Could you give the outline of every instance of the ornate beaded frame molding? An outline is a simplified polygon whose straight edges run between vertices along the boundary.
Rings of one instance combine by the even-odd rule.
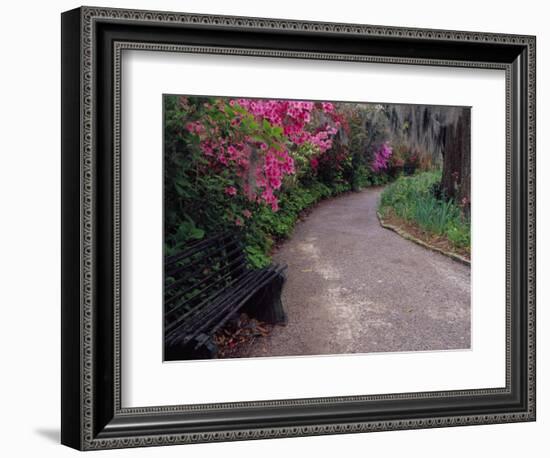
[[[114,63],[114,122],[113,126],[114,136],[114,151],[115,213],[115,273],[116,277],[115,300],[115,395],[115,404],[119,413],[156,413],[165,411],[180,412],[221,408],[230,408],[250,406],[256,407],[301,405],[314,402],[319,404],[346,401],[394,399],[409,399],[433,397],[468,396],[474,394],[484,394],[509,393],[511,377],[510,368],[510,285],[507,281],[506,293],[506,386],[502,388],[471,390],[407,393],[403,394],[354,396],[284,400],[213,404],[197,404],[141,408],[121,408],[121,339],[120,332],[121,318],[120,285],[121,270],[120,253],[120,203],[121,175],[120,160],[122,152],[121,131],[122,52],[127,50],[188,53],[193,54],[208,54],[310,59],[378,63],[421,65],[433,65],[474,68],[504,70],[506,74],[506,105],[511,104],[510,71],[507,65],[470,62],[455,63],[450,61],[421,59],[408,59],[298,52],[260,50],[237,48],[203,47],[131,42],[115,42]],[[506,225],[507,265],[510,265],[510,230],[511,226],[509,206],[510,202],[508,194],[506,199],[507,211]],[[506,152],[507,185],[510,185],[510,171],[511,150],[507,141]],[[507,135],[509,138],[509,127],[507,126]],[[507,115],[507,124],[510,121]]]
[[[80,352],[80,437],[77,449],[98,449],[282,437],[496,423],[535,420],[535,111],[535,38],[528,36],[433,30],[237,17],[213,16],[84,7],[80,9],[81,63],[80,75],[81,113],[81,178],[81,205]],[[243,429],[200,433],[173,433],[100,438],[94,425],[94,379],[98,376],[94,372],[94,288],[94,210],[96,203],[94,151],[95,123],[94,91],[97,83],[94,79],[94,43],[95,22],[113,20],[130,24],[201,24],[216,27],[243,29],[289,30],[308,32],[327,32],[374,37],[413,38],[419,40],[435,39],[453,42],[479,42],[527,46],[527,113],[527,215],[528,219],[527,242],[527,317],[526,330],[528,343],[527,358],[527,407],[524,411],[483,415],[461,415],[391,420],[325,424],[304,426]],[[115,414],[121,417],[140,414],[152,416],[162,414],[234,409],[244,407],[308,406],[358,401],[435,398],[510,393],[511,379],[511,296],[510,285],[511,271],[511,158],[512,154],[511,121],[512,88],[511,83],[511,64],[372,56],[345,54],[268,50],[206,46],[192,46],[124,41],[114,43],[114,115],[113,119],[114,241],[114,321],[113,389]],[[498,69],[506,71],[506,363],[506,387],[492,389],[410,393],[252,402],[128,408],[121,407],[120,290],[120,188],[121,64],[123,50],[138,50],[188,53],[221,54],[403,64]]]

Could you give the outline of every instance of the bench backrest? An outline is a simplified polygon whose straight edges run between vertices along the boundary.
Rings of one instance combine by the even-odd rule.
[[[168,332],[187,315],[201,308],[206,308],[210,302],[218,296],[246,271],[246,257],[240,240],[234,234],[224,233],[202,240],[193,242],[184,247],[182,251],[174,255],[166,257],[164,263],[164,310],[165,332]]]

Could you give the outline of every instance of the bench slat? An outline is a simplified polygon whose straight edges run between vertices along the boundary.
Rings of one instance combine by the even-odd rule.
[[[243,250],[237,243],[228,253],[227,250],[230,245],[217,245],[213,251],[208,251],[206,246],[202,251],[194,253],[183,259],[188,259],[197,256],[195,259],[187,264],[174,266],[170,269],[165,266],[165,277],[174,277],[181,273],[194,271],[196,266],[201,267],[200,263],[204,262],[205,258],[218,258],[223,259],[229,254],[233,255]],[[182,259],[179,259],[170,265],[172,266],[182,261]]]
[[[208,246],[213,245],[217,242],[223,242],[223,240],[231,239],[234,237],[230,234],[226,233],[220,233],[213,236],[207,239],[201,240],[194,242],[190,242],[183,251],[174,255],[168,256],[165,259],[165,265],[169,265],[174,263],[180,260],[188,257],[194,255],[197,251],[201,251]]]
[[[212,276],[224,270],[231,266],[235,266],[235,269],[231,270],[237,270],[236,268],[246,266],[246,257],[244,253],[236,251],[238,252],[232,253],[237,255],[234,259],[229,262],[224,263],[224,265],[217,270],[212,270],[212,272],[208,273],[208,277]],[[165,288],[165,292],[169,292],[172,290],[185,284],[186,281],[189,281],[189,277],[196,275],[200,275],[200,272],[197,272],[181,277],[168,284]],[[210,269],[211,267],[204,266],[204,269]],[[204,273],[201,274],[204,275]]]
[[[200,314],[203,309],[205,309],[207,304],[213,302],[218,299],[216,298],[223,297],[227,290],[231,290],[233,288],[241,281],[246,280],[253,275],[253,271],[249,271],[245,276],[231,280],[227,286],[227,289],[223,290],[220,290],[215,294],[207,298],[176,319],[176,320],[165,327],[170,332],[180,323],[187,319],[191,322],[194,314]]]

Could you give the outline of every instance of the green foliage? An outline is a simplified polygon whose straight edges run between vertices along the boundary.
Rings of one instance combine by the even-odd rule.
[[[426,172],[410,177],[401,177],[385,189],[381,196],[380,211],[384,216],[391,212],[405,220],[417,223],[420,228],[431,233],[444,236],[459,248],[470,248],[470,220],[464,216],[460,207],[452,200],[440,200],[432,194],[433,185],[441,180],[441,172]]]
[[[170,254],[178,251],[190,240],[199,240],[211,233],[222,231],[231,225],[230,217],[239,210],[234,202],[228,202],[224,189],[233,182],[227,171],[221,170],[214,173],[209,168],[205,157],[199,149],[196,136],[190,134],[184,127],[187,123],[202,117],[203,103],[208,99],[192,97],[181,99],[176,96],[165,97],[164,113],[165,129],[164,150],[164,195],[165,253]]]

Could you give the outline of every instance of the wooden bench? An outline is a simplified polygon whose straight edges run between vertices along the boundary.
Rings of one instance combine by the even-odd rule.
[[[247,266],[246,257],[241,241],[233,234],[219,234],[210,238],[188,244],[180,253],[164,258],[164,331],[165,335],[164,360],[201,359],[215,358],[217,354],[217,347],[213,339],[214,334],[233,316],[238,312],[245,312],[256,319],[273,324],[284,324],[287,319],[281,301],[281,292],[285,280],[284,273],[286,265],[273,264],[263,269],[252,269]]]

